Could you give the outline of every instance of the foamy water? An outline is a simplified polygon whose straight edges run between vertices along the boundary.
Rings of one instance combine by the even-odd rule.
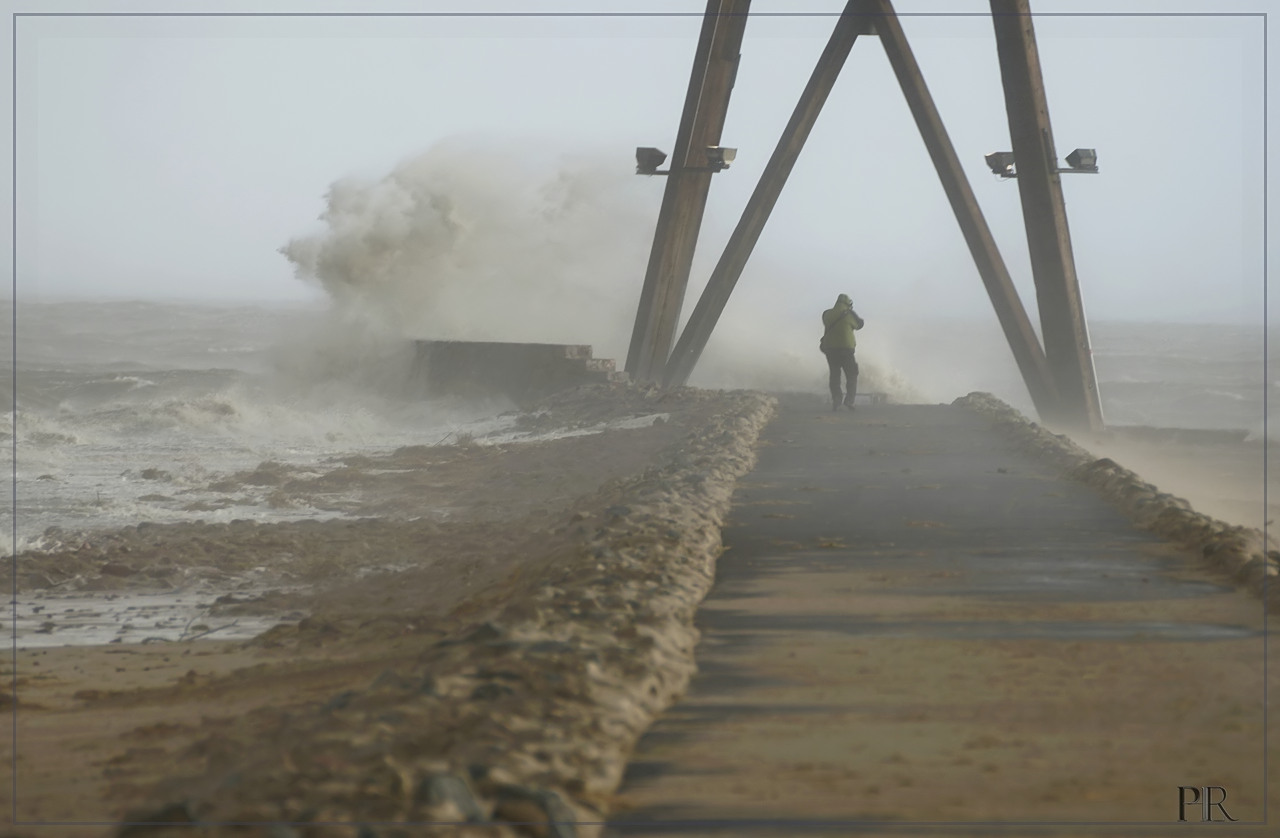
[[[325,509],[314,508],[301,496],[285,496],[280,485],[228,479],[266,463],[289,467],[290,478],[319,477],[349,455],[386,453],[403,446],[451,444],[461,437],[492,444],[651,425],[661,414],[538,435],[516,426],[517,412],[503,397],[465,401],[447,397],[429,397],[413,366],[409,341],[375,339],[358,331],[344,339],[331,333],[333,322],[326,311],[300,306],[231,312],[215,306],[118,303],[21,304],[19,328],[16,527],[8,505],[0,513],[6,531],[12,526],[16,550],[40,549],[66,537],[44,535],[52,526],[71,533],[150,522],[255,520],[260,522],[336,517],[344,496],[329,496]],[[165,324],[140,337],[119,323],[140,320]],[[13,415],[0,415],[0,434],[12,435]]]
[[[534,439],[505,400],[470,402],[431,397],[415,374],[407,339],[381,337],[318,306],[228,306],[126,302],[20,303],[16,365],[17,397],[16,522],[7,504],[0,517],[18,550],[54,546],[72,533],[154,521],[278,521],[343,515],[308,505],[307,498],[282,496],[281,486],[230,477],[274,462],[301,478],[323,474],[348,455],[386,453],[403,446],[449,444],[466,435],[482,445]],[[1099,383],[1110,424],[1260,431],[1264,393],[1259,335],[1249,329],[1100,323],[1092,328]],[[214,629],[219,637],[253,636],[280,617],[205,620],[218,591],[203,590],[93,595],[51,593],[22,594],[16,614],[23,646],[176,640]],[[903,400],[948,401],[973,389],[987,389],[1028,412],[1026,394],[1000,336],[969,324],[916,325],[927,338],[896,344],[893,326],[868,320],[861,347],[865,379]],[[729,384],[824,390],[823,358],[784,355],[771,364],[762,351],[720,357],[702,372]],[[1203,504],[1227,498],[1224,515],[1239,509],[1243,524],[1255,526],[1264,514],[1249,485],[1232,486],[1233,497],[1211,481],[1230,480],[1216,464],[1186,469],[1168,456],[1130,465],[1160,474],[1161,487]],[[573,435],[654,424],[662,413],[556,433]],[[0,415],[0,434],[13,434],[13,416]],[[252,593],[253,578],[236,582]],[[796,344],[808,335],[796,326]],[[1203,487],[1214,497],[1196,498]]]
[[[478,403],[428,397],[413,368],[408,340],[378,338],[316,306],[224,306],[130,302],[20,303],[17,367],[18,404],[16,545],[20,549],[39,546],[46,528],[93,529],[150,521],[288,520],[334,514],[280,498],[276,486],[218,486],[228,476],[270,462],[302,469],[302,476],[326,472],[340,456],[451,442],[459,435],[509,441],[520,437],[510,403],[500,400]],[[1261,431],[1264,397],[1259,334],[1243,327],[1103,323],[1092,328],[1099,383],[1109,424]],[[872,383],[878,370],[894,369],[898,399],[914,390],[945,401],[974,389],[988,389],[1025,410],[1026,394],[1008,357],[987,366],[965,357],[1000,356],[1002,338],[962,324],[937,324],[903,351],[870,320],[863,341]],[[822,388],[822,359],[815,351],[803,387]],[[12,415],[0,415],[0,434],[12,434]],[[762,371],[753,362],[738,370],[745,379]],[[964,350],[943,350],[964,336]]]
[[[272,497],[271,486],[237,486],[233,493],[217,486],[224,477],[271,461],[321,474],[341,455],[387,451],[402,446],[440,443],[463,429],[476,436],[500,430],[515,420],[504,400],[473,403],[427,398],[408,365],[409,347],[317,337],[316,330],[327,323],[325,313],[300,306],[259,311],[210,306],[118,303],[20,303],[17,363],[16,547],[38,547],[48,527],[77,530],[113,527],[143,521],[210,520],[286,520],[332,514]],[[13,414],[0,416],[0,434],[12,435]]]
[[[214,613],[215,600],[224,592],[188,590],[175,592],[84,595],[38,592],[19,596],[16,617],[12,603],[0,604],[0,618],[16,632],[19,648],[26,649],[73,645],[92,645],[186,641],[203,639],[240,640],[252,638],[285,620],[302,616],[285,614],[224,616]],[[246,597],[269,590],[280,591],[279,587],[260,589],[244,586],[236,589]]]

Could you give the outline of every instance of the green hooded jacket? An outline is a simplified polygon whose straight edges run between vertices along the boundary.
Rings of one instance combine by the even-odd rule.
[[[823,312],[822,317],[824,333],[820,343],[820,350],[845,348],[852,349],[856,347],[855,331],[863,327],[864,321],[851,309],[851,299],[846,294],[840,294],[834,307]]]

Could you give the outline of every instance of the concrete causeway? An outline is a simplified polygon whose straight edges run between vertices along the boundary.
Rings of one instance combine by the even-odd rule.
[[[698,671],[687,694],[644,735],[624,778],[606,835],[1189,835],[1228,825],[1231,835],[1275,835],[1280,808],[1273,806],[1265,827],[1264,609],[1260,600],[1210,572],[1188,551],[1136,528],[1113,504],[999,433],[982,414],[954,406],[861,406],[854,413],[833,413],[817,398],[787,397],[762,437],[757,468],[739,482],[713,589],[699,611]],[[1205,810],[1183,786],[1219,805]]]

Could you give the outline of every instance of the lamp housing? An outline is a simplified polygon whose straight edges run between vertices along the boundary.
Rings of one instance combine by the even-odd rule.
[[[730,163],[736,158],[737,149],[717,146],[709,146],[706,150],[710,170],[719,171],[729,168]]]
[[[667,159],[667,154],[659,149],[651,147],[636,147],[636,174],[651,175],[657,174],[657,169]]]
[[[991,171],[995,174],[1005,178],[1016,177],[1016,171],[1014,153],[1007,151],[999,151],[986,154],[984,159]]]
[[[1094,172],[1098,171],[1096,150],[1088,148],[1077,148],[1066,156],[1066,161],[1072,170],[1088,172]]]

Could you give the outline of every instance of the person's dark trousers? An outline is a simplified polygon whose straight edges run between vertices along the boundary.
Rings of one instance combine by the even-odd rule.
[[[854,348],[823,350],[828,362],[830,374],[829,381],[829,387],[832,399],[833,409],[838,410],[842,403],[852,409],[857,388],[859,369],[855,357]],[[841,374],[842,370],[847,384],[847,394],[842,397],[841,382]]]

